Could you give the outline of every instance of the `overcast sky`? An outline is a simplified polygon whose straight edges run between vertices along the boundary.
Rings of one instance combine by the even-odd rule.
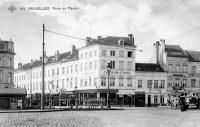
[[[0,0],[0,38],[3,40],[10,40],[11,37],[14,42],[16,55],[15,58],[15,66],[20,62],[25,63],[30,61],[32,59],[38,59],[42,54],[42,24],[44,23],[49,30],[74,36],[81,38],[85,38],[88,36],[96,38],[98,36],[126,36],[131,33],[134,35],[136,44],[138,50],[143,50],[142,53],[137,50],[136,62],[155,62],[155,55],[153,47],[153,43],[161,39],[161,38],[165,39],[167,44],[173,44],[180,45],[183,49],[200,50],[200,1],[198,0],[123,0],[125,1],[117,0],[14,0]],[[86,43],[80,40],[54,35],[49,33],[45,33],[45,38],[47,55],[53,55],[57,49],[62,53],[71,50],[71,44],[76,45],[77,48],[82,46]],[[50,11],[31,11],[26,9],[29,7],[45,7],[43,6],[51,7],[59,7],[61,8],[65,7],[80,8],[73,10],[60,10],[56,11],[51,9]],[[8,7],[12,4],[18,9],[12,13],[8,11]],[[19,10],[20,7],[25,7],[26,11]]]

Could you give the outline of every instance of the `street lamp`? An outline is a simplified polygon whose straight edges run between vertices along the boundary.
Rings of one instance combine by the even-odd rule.
[[[109,83],[109,78],[111,71],[111,63],[109,63],[107,64],[107,68],[108,80],[108,84],[107,97],[107,108],[110,108],[109,93],[110,91],[109,92],[110,81]]]

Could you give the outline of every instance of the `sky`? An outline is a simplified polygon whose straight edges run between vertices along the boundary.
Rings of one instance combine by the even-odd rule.
[[[3,40],[8,40],[12,39],[14,43],[16,55],[15,56],[15,68],[20,61],[23,64],[31,61],[31,59],[38,59],[42,54],[42,24],[45,24],[45,28],[49,30],[85,39],[87,37],[97,38],[98,35],[104,37],[109,36],[128,36],[130,33],[134,35],[136,46],[137,44],[136,57],[136,62],[155,62],[155,53],[153,43],[161,39],[165,39],[167,44],[179,45],[186,50],[200,50],[200,6],[200,0],[123,0],[125,1],[117,0],[0,0],[0,38]],[[47,56],[54,55],[58,49],[60,53],[72,50],[70,46],[74,45],[79,48],[85,45],[85,41],[57,35],[45,32],[45,49],[47,53]],[[29,10],[30,7],[50,7],[50,10]],[[17,10],[12,13],[8,11],[8,7],[12,5],[15,6]],[[60,8],[67,8],[65,9],[57,10],[53,10],[53,7]],[[25,10],[20,10],[21,6],[25,8]],[[138,51],[143,49],[143,52]],[[69,7],[75,9],[68,9]]]

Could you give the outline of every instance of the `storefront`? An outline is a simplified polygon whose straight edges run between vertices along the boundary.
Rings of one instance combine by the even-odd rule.
[[[22,109],[24,104],[23,101],[27,94],[26,89],[20,88],[3,88],[1,89],[0,90],[0,109]]]

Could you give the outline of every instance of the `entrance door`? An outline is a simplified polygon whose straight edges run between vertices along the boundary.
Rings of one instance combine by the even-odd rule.
[[[148,107],[151,107],[151,95],[148,95]]]
[[[138,107],[145,107],[145,93],[143,92],[139,92],[135,94],[135,106]]]

